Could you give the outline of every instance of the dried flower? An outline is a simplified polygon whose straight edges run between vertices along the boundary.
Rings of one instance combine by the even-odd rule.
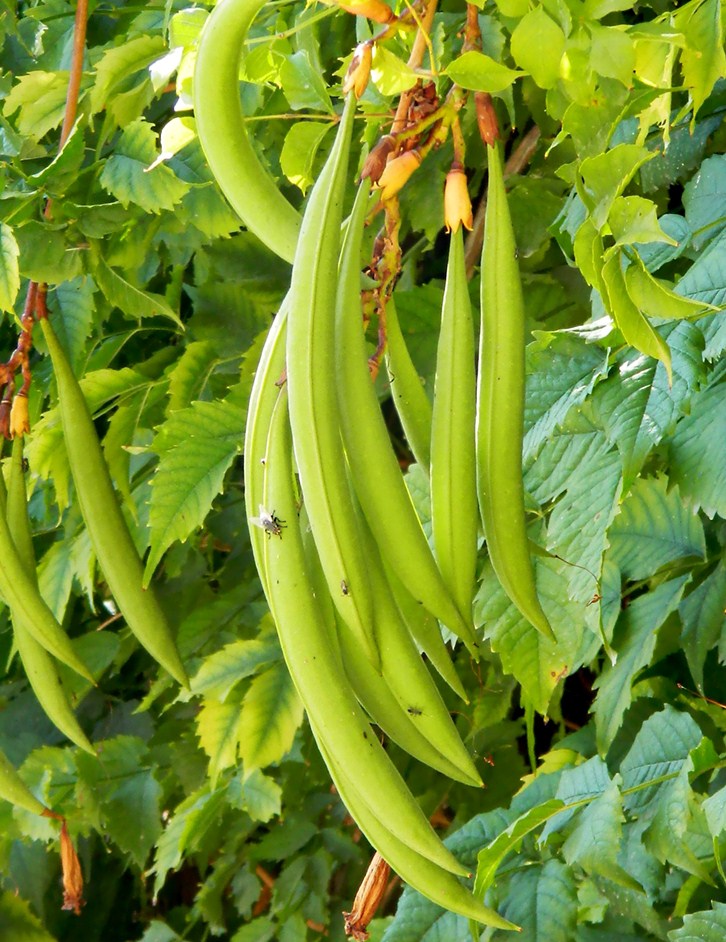
[[[370,152],[364,162],[362,171],[360,175],[361,179],[370,178],[374,185],[378,182],[384,170],[389,157],[395,148],[397,144],[396,138],[391,135],[384,135],[376,144]]]
[[[14,397],[11,408],[9,420],[9,432],[11,437],[23,436],[30,431],[28,399],[26,393],[21,391]]]
[[[477,120],[480,135],[484,143],[489,146],[494,146],[495,142],[500,138],[500,133],[497,119],[491,95],[485,92],[478,91],[474,96]]]
[[[368,40],[357,46],[352,58],[343,86],[343,93],[347,94],[352,90],[355,95],[356,99],[360,99],[365,91],[369,80],[371,67],[373,46],[372,41]]]
[[[64,893],[63,910],[73,911],[76,915],[80,915],[81,909],[85,902],[83,898],[83,879],[79,859],[67,830],[65,819],[61,825],[60,840],[60,847]]]
[[[365,942],[368,938],[367,926],[374,916],[386,888],[390,871],[390,867],[377,851],[373,857],[366,873],[356,894],[351,912],[343,914],[345,921],[345,932],[347,936],[351,936],[358,942]]]
[[[381,190],[381,197],[384,202],[390,199],[398,193],[421,163],[422,159],[420,153],[414,149],[405,152],[387,163],[377,184]]]
[[[462,167],[455,163],[447,175],[445,184],[444,199],[444,219],[447,232],[456,232],[462,223],[466,229],[471,230],[473,226],[473,215],[471,201],[469,195],[466,175]]]

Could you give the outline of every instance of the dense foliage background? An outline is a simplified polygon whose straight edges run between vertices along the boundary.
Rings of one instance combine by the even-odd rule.
[[[465,10],[447,0],[436,15],[426,69],[445,94],[454,76],[461,86],[494,91],[509,138],[511,200],[533,336],[528,355],[526,481],[535,541],[551,553],[538,558],[538,585],[559,644],[538,636],[507,601],[482,550],[476,621],[487,644],[479,665],[458,649],[456,662],[472,701],[457,718],[487,784],[483,792],[457,785],[399,755],[410,786],[473,870],[489,903],[523,926],[522,939],[552,942],[671,939],[722,940],[726,931],[726,750],[723,694],[726,684],[726,451],[726,319],[717,309],[726,299],[726,69],[720,0],[629,2],[618,0],[497,0],[479,5],[484,53],[518,71],[496,76],[480,62],[457,67]],[[68,745],[45,718],[25,680],[6,613],[0,614],[0,746],[43,802],[66,815],[84,866],[87,904],[80,917],[61,912],[56,823],[0,803],[0,938],[20,942],[69,939],[162,942],[220,937],[236,942],[343,938],[342,920],[371,854],[331,787],[287,674],[252,561],[245,521],[240,453],[248,393],[262,341],[289,280],[289,269],[240,227],[212,181],[195,134],[190,102],[194,49],[210,4],[92,2],[78,120],[59,155],[75,10],[66,0],[0,5],[3,42],[0,63],[0,288],[2,361],[13,352],[28,279],[49,284],[49,310],[93,408],[109,465],[194,682],[185,694],[141,651],[108,602],[73,495],[43,339],[36,331],[27,451],[41,590],[99,679],[97,688],[63,672],[98,758]],[[369,26],[331,6],[271,2],[255,25],[241,90],[259,148],[290,199],[301,204],[331,141],[341,64]],[[396,297],[401,323],[426,388],[430,391],[442,294],[442,185],[452,154],[450,142],[429,156],[402,194],[404,260]],[[672,354],[672,371],[624,343],[597,291],[582,243],[583,225],[683,295],[716,306],[702,317],[654,321]],[[406,64],[412,34],[402,32],[377,50],[371,86],[361,103],[359,145],[383,134],[398,93],[417,79]],[[397,908],[395,883],[371,934],[388,942],[470,938],[467,924],[407,891]],[[472,197],[484,192],[484,153],[470,102],[462,111]],[[408,481],[425,521],[426,477],[412,464]],[[410,460],[388,404],[403,462]]]

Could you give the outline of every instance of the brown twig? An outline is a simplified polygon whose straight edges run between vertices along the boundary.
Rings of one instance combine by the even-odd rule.
[[[466,238],[465,249],[465,261],[467,277],[471,279],[475,267],[479,262],[483,243],[486,205],[486,199],[484,195],[478,205],[474,220],[473,228]],[[539,127],[533,126],[520,140],[505,164],[504,171],[505,178],[509,176],[521,173],[529,163],[537,147],[541,133]]]
[[[407,64],[412,70],[420,67],[428,44],[428,40],[437,6],[438,0],[429,0],[421,19],[421,25],[415,38]],[[414,93],[415,87],[402,93],[397,108],[391,130],[391,134],[396,134],[405,127],[408,112]]]

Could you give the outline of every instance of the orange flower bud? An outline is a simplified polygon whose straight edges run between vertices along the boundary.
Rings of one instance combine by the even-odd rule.
[[[9,432],[11,437],[22,436],[30,431],[28,399],[26,393],[20,392],[14,397],[11,408],[9,422]]]
[[[444,219],[447,232],[456,232],[461,224],[470,231],[473,226],[473,212],[468,190],[466,175],[461,165],[455,164],[448,173],[446,178],[444,196]]]
[[[491,96],[487,93],[479,91],[474,96],[477,120],[479,131],[483,142],[489,146],[493,146],[500,137],[499,127],[496,114]]]
[[[357,100],[361,98],[367,86],[370,75],[372,56],[372,41],[365,41],[357,46],[343,84],[343,91],[344,95],[353,90]]]
[[[378,182],[378,186],[381,190],[381,197],[384,202],[396,195],[403,187],[415,170],[420,166],[422,158],[416,149],[405,152],[387,163]]]
[[[349,0],[349,2],[339,2],[339,6],[344,10],[354,15],[363,16],[377,23],[387,24],[396,18],[391,8],[380,0]]]

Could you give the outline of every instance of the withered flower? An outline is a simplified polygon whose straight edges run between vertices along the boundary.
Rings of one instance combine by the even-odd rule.
[[[370,178],[372,183],[375,184],[379,181],[387,162],[388,158],[395,148],[397,143],[395,137],[391,135],[385,135],[378,141],[368,155],[365,161],[360,175],[361,179]]]
[[[343,914],[345,921],[345,934],[352,937],[357,942],[366,942],[369,936],[367,926],[373,918],[385,891],[390,871],[390,867],[377,851],[373,857],[365,875],[356,894],[351,912]]]
[[[466,229],[471,230],[473,226],[473,214],[471,201],[469,196],[466,175],[462,167],[458,164],[454,164],[446,177],[444,196],[444,219],[447,232],[456,232],[462,223]]]
[[[80,915],[82,907],[85,903],[83,896],[83,878],[79,859],[67,830],[65,819],[61,825],[60,840],[60,847],[64,893],[63,910],[73,911],[76,915]]]
[[[344,95],[353,90],[357,100],[361,98],[368,84],[371,67],[373,42],[368,40],[359,44],[356,48],[344,81],[343,88]]]
[[[420,154],[416,149],[404,152],[387,163],[378,182],[378,186],[381,190],[381,197],[384,202],[394,196],[400,191],[416,169],[420,166],[422,159]]]

